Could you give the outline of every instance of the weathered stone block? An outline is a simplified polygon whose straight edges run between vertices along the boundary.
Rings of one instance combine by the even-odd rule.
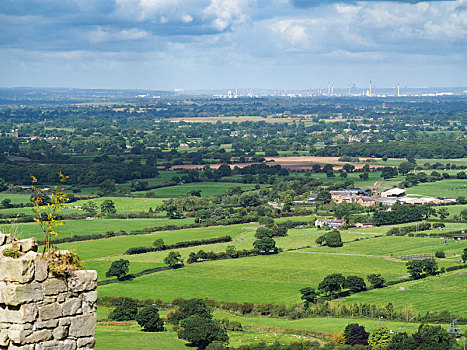
[[[56,278],[49,278],[43,282],[44,294],[47,295],[55,295],[66,291],[67,289],[67,285],[64,279]]]
[[[77,349],[76,342],[72,340],[58,341],[55,340],[51,341],[47,341],[37,345],[36,346],[35,350],[75,350]]]
[[[50,328],[54,328],[58,326],[58,322],[60,322],[56,319],[50,319],[50,320],[38,322],[35,323],[36,329]]]
[[[20,305],[26,303],[43,300],[44,296],[41,284],[34,282],[27,284],[5,284],[1,286],[1,295],[0,299],[2,303],[13,306]]]
[[[64,317],[59,320],[59,325],[62,326],[69,326],[71,323],[71,318],[67,317]]]
[[[68,335],[68,327],[63,326],[59,326],[53,330],[53,336],[55,340],[61,340],[67,337]]]
[[[9,339],[7,330],[1,330],[0,333],[0,346],[4,346],[5,347],[9,345]],[[1,236],[0,238],[1,240]]]
[[[62,316],[62,312],[61,305],[57,303],[53,303],[40,307],[39,310],[39,316],[42,321],[58,318]]]
[[[81,296],[83,300],[83,313],[91,313],[96,311],[97,293],[97,291],[90,291],[92,292],[83,293]]]
[[[80,298],[74,298],[66,301],[62,304],[62,312],[63,316],[68,316],[75,315],[82,312],[82,302]]]
[[[77,342],[78,349],[93,349],[95,344],[95,338],[93,337],[88,337],[84,338],[79,338]]]
[[[8,337],[11,341],[12,342],[16,344],[24,344],[25,342],[26,337],[27,337],[33,333],[31,330],[27,330],[21,325],[12,325],[8,330]]]
[[[37,317],[37,307],[33,304],[24,304],[17,310],[13,310],[6,308],[0,308],[0,322],[7,322],[20,324],[29,323],[35,321]]]
[[[97,289],[97,272],[93,270],[78,270],[72,272],[68,280],[68,287],[70,291],[74,292],[89,291]]]
[[[10,350],[34,350],[34,345],[32,344],[24,345],[20,345],[10,344],[7,349]]]
[[[39,282],[43,281],[47,278],[48,274],[48,267],[47,262],[43,259],[38,254],[34,260],[35,266],[35,280]]]
[[[50,330],[44,329],[42,330],[34,331],[31,335],[27,336],[24,341],[25,344],[32,343],[36,343],[48,340],[52,338],[52,333]]]
[[[32,251],[30,252],[36,252],[37,250],[37,245],[34,238],[28,238],[30,239],[25,239],[18,241],[19,245],[20,243],[21,251],[25,253]]]
[[[96,314],[87,314],[71,318],[71,324],[69,330],[69,336],[76,337],[84,337],[93,335],[95,332],[97,319]]]
[[[25,255],[20,257],[16,259],[8,257],[3,257],[0,266],[0,280],[13,282],[26,283],[32,280],[34,276],[34,252],[30,252]]]

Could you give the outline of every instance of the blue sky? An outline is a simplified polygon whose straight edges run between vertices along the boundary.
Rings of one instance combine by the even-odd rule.
[[[325,87],[330,80],[335,86],[345,87],[354,84],[365,87],[371,79],[378,87],[407,86],[467,86],[467,0],[445,1],[429,1],[269,0],[0,0],[0,86],[34,86],[57,87],[168,89],[247,88],[298,89]]]

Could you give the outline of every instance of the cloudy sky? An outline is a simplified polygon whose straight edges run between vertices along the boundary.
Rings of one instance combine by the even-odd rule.
[[[347,87],[350,83],[365,87],[371,79],[378,87],[407,86],[467,86],[467,0],[444,1],[330,0],[0,0],[0,86],[34,86],[57,87],[168,89],[245,88],[297,89],[325,87],[330,80],[335,86]]]

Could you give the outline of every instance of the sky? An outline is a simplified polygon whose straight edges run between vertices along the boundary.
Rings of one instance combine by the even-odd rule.
[[[0,86],[162,89],[230,89],[237,88],[298,89],[327,87],[329,81],[336,87],[366,86],[371,79],[376,87],[392,87],[396,86],[423,87],[467,86],[467,0],[444,1],[330,0],[0,0]]]

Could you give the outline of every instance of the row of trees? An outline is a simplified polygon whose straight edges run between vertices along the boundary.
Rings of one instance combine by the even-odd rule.
[[[340,332],[334,335],[334,341],[341,344],[347,344],[351,346],[360,347],[370,346],[367,348],[383,350],[433,350],[437,349],[442,350],[450,350],[459,349],[456,343],[456,337],[460,335],[459,329],[454,322],[448,330],[446,330],[440,326],[436,326],[421,324],[416,333],[409,335],[405,332],[399,332],[395,333],[391,331],[385,326],[381,326],[375,329],[371,334],[365,330],[364,326],[355,323],[349,324]]]

